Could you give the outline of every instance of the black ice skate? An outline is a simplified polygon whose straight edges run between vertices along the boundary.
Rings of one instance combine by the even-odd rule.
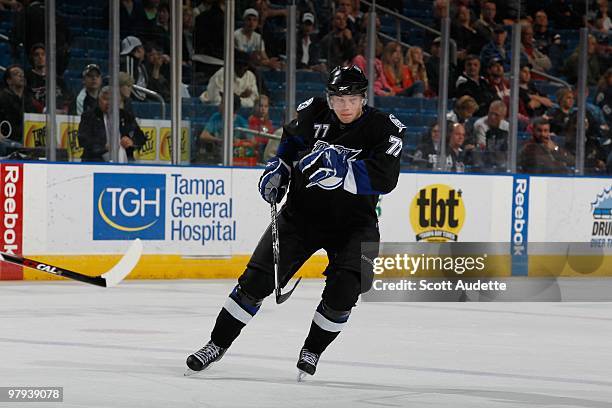
[[[204,347],[192,354],[187,358],[186,363],[190,370],[185,373],[185,377],[207,369],[211,364],[221,359],[225,353],[227,349],[217,346],[210,340]]]
[[[316,353],[310,351],[305,348],[301,348],[299,359],[297,363],[297,367],[299,371],[297,380],[302,381],[306,375],[314,375],[316,368],[320,355]]]

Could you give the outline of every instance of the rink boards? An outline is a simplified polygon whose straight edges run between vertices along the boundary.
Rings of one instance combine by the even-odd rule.
[[[96,274],[109,268],[127,248],[130,240],[141,238],[144,243],[144,255],[130,278],[138,279],[199,278],[228,278],[239,276],[269,221],[269,206],[258,196],[257,183],[262,169],[248,168],[95,165],[82,164],[2,163],[0,167],[2,186],[0,193],[0,238],[3,251],[16,253],[92,274]],[[556,254],[534,253],[528,250],[529,243],[546,242],[588,242],[594,247],[612,248],[612,180],[604,178],[531,177],[527,176],[402,173],[397,188],[390,194],[381,198],[378,207],[382,240],[386,242],[410,242],[434,240],[465,242],[512,242],[512,254],[497,254],[508,262],[504,275],[535,275],[533,263],[555,262]],[[47,275],[1,265],[0,279],[48,279]],[[302,276],[319,277],[328,262],[322,252],[301,269]],[[596,276],[611,275],[610,256],[589,272]],[[565,276],[582,275],[566,265],[561,273]]]

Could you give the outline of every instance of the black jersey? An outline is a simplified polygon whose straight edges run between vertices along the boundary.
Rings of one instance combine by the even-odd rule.
[[[356,228],[375,225],[377,221],[376,208],[379,195],[391,192],[396,186],[399,176],[403,134],[405,126],[394,116],[369,107],[364,107],[364,111],[360,118],[350,124],[342,124],[323,98],[312,98],[299,105],[297,119],[284,126],[282,139],[277,155],[292,167],[291,179],[286,207],[289,213],[304,218],[313,225],[334,228]],[[315,150],[321,149],[331,144],[348,155],[348,172],[343,180],[327,180],[327,184],[308,187],[308,180],[299,170],[297,164],[301,158]]]

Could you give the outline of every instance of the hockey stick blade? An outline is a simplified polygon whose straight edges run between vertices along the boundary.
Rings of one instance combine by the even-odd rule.
[[[300,281],[301,281],[302,277],[299,277],[291,290],[283,294],[282,294],[280,289],[277,290],[276,295],[276,304],[280,304],[284,302],[291,296],[293,292],[296,288]]]
[[[122,280],[131,272],[138,262],[142,253],[142,242],[138,239],[136,239],[122,258],[111,270],[99,276],[90,276],[52,265],[27,258],[0,252],[0,261],[6,262],[27,267],[43,272],[102,287],[111,287],[116,285]]]
[[[100,276],[105,279],[106,287],[111,287],[115,286],[125,278],[135,267],[139,261],[142,253],[143,247],[142,240],[136,238],[128,250],[115,266],[107,272]]]

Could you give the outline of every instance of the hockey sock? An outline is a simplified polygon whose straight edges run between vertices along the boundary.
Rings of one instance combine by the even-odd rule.
[[[326,349],[339,334],[348,320],[351,311],[338,311],[330,308],[322,300],[316,309],[311,326],[303,347],[314,353],[320,354]]]
[[[211,339],[218,347],[228,348],[239,335],[242,329],[258,311],[262,303],[263,299],[256,299],[245,292],[241,289],[240,285],[237,285],[230,294],[227,299],[216,320],[215,325],[211,334]]]

